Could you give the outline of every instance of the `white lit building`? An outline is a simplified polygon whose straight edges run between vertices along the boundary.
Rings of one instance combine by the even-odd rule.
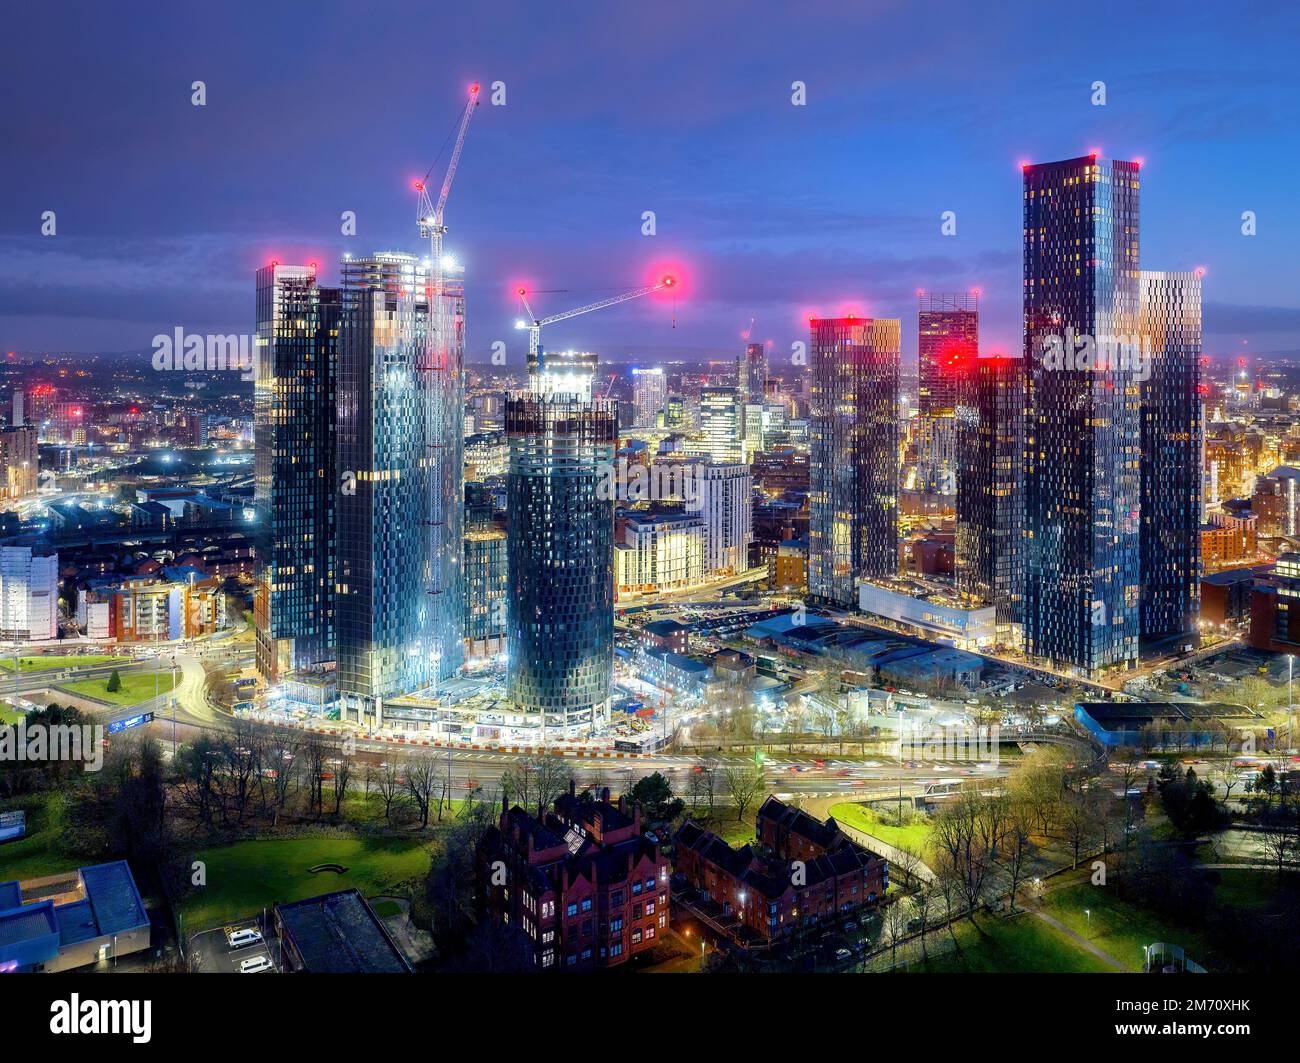
[[[635,425],[642,428],[655,426],[657,416],[664,407],[667,396],[667,388],[666,375],[661,367],[653,368],[636,368],[632,369],[635,416]]]
[[[701,582],[704,573],[705,523],[697,514],[645,514],[625,517],[620,523],[620,535],[614,549],[616,585],[621,596],[688,587]]]
[[[42,641],[58,638],[58,555],[33,556],[30,547],[1,547],[0,552],[0,638],[18,641]]]
[[[694,469],[692,498],[687,500],[687,510],[698,514],[703,519],[705,540],[703,563],[704,578],[741,572],[748,567],[749,548],[753,534],[752,475],[748,465],[738,463],[720,464],[699,462]]]

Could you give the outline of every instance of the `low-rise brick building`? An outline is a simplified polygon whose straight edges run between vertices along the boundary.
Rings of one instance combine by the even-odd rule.
[[[717,909],[716,923],[745,944],[769,944],[799,926],[835,919],[879,902],[888,888],[888,862],[850,840],[832,819],[823,822],[770,796],[758,810],[756,828],[759,845],[734,848],[689,819],[678,831],[675,841],[675,869],[700,896],[706,909]]]
[[[591,970],[618,966],[640,952],[652,948],[670,923],[669,862],[656,840],[642,831],[639,808],[628,808],[622,797],[613,805],[605,788],[597,801],[578,797],[571,781],[569,793],[556,799],[553,811],[533,815],[518,806],[503,808],[498,826],[485,833],[476,853],[479,902],[482,916],[516,928],[527,939],[537,967],[544,970]]]

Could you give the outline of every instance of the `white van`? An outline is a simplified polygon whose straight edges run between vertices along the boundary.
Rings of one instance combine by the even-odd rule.
[[[260,931],[250,928],[233,931],[227,934],[228,944],[233,950],[262,942],[263,937]]]
[[[273,966],[270,960],[266,955],[246,959],[240,963],[240,973],[260,973],[271,970]]]

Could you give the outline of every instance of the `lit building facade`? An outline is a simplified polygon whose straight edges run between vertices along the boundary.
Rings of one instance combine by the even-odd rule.
[[[1026,559],[1025,641],[1027,654],[1090,675],[1106,667],[1132,665],[1138,656],[1140,577],[1139,534],[1140,397],[1136,374],[1119,359],[1095,356],[1137,332],[1139,292],[1139,164],[1090,156],[1025,166],[1023,184],[1024,242],[1024,338],[1026,366]]]
[[[530,390],[507,399],[504,424],[511,448],[507,480],[508,596],[507,602],[508,696],[514,708],[552,733],[596,726],[609,719],[613,667],[614,500],[601,483],[608,483],[617,444],[616,404],[590,397],[597,357],[586,353],[543,353],[530,366]]]
[[[899,320],[850,318],[812,320],[811,325],[811,425],[809,555],[809,593],[818,601],[850,609],[857,607],[857,579],[892,576],[898,569],[898,500],[899,444],[898,397],[901,330]]]
[[[619,594],[630,595],[688,587],[700,583],[704,575],[705,523],[698,515],[678,513],[629,514],[619,520],[618,539],[615,548],[615,571]]]
[[[994,605],[1000,641],[1012,640],[1011,627],[1021,623],[1024,577],[1022,539],[1023,535],[1024,359],[996,356],[974,360],[958,406],[956,576],[958,592],[967,600]]]
[[[13,500],[21,499],[36,492],[39,482],[38,431],[36,425],[18,424],[0,429],[0,490],[6,498]],[[15,401],[20,404],[22,392],[15,392]]]
[[[666,376],[662,368],[633,368],[632,373],[636,427],[654,427],[667,399],[667,387]]]
[[[737,370],[738,387],[741,394],[742,402],[761,405],[765,402],[765,398],[769,372],[765,345],[761,343],[748,343],[743,356],[738,359]]]
[[[735,463],[743,460],[742,436],[742,411],[737,390],[718,386],[701,388],[699,405],[700,415],[699,429],[703,440],[691,446],[695,452],[707,454],[710,460],[720,463]]]
[[[464,599],[466,651],[469,656],[490,656],[504,651],[505,645],[508,575],[506,522],[491,519],[466,523],[464,551],[465,579]]]
[[[295,669],[317,665],[335,658],[333,581],[336,505],[340,487],[335,464],[336,361],[341,312],[339,291],[318,286],[315,266],[273,264],[256,271],[257,330],[254,396],[255,440],[254,492],[256,573],[254,599],[257,668],[270,682]]]
[[[1140,633],[1144,645],[1183,651],[1197,644],[1201,563],[1203,409],[1200,391],[1202,338],[1201,277],[1195,272],[1141,272],[1140,277],[1140,335],[1149,363],[1141,388],[1141,604]]]
[[[705,578],[738,573],[748,568],[749,547],[753,537],[752,473],[749,466],[744,464],[719,464],[700,462],[694,466],[694,497],[687,500],[687,510],[699,513],[704,523],[703,574]]]
[[[338,501],[338,549],[336,587],[338,642],[338,689],[342,716],[372,727],[383,723],[383,700],[433,687],[452,675],[463,661],[464,623],[461,554],[463,546],[463,403],[462,394],[463,282],[457,272],[447,279],[443,320],[448,335],[445,343],[430,335],[429,275],[420,259],[405,253],[386,252],[342,262],[344,308],[338,375],[338,467],[345,484]]]
[[[58,638],[58,555],[34,556],[30,547],[0,547],[0,639],[15,641],[44,641]]]

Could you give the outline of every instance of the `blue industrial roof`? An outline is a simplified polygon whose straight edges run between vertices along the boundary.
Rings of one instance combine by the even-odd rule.
[[[55,910],[59,931],[61,946],[65,947],[102,936],[95,921],[94,912],[88,899],[58,906]]]
[[[81,876],[101,934],[114,934],[148,925],[148,918],[126,861],[117,861],[80,869]]]

